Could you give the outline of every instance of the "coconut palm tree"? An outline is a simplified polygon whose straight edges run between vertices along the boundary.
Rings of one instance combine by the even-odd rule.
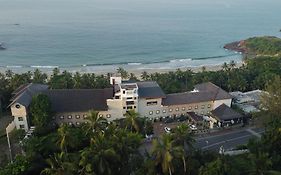
[[[154,163],[155,161],[155,166],[160,166],[161,168],[162,173],[171,175],[174,171],[173,165],[173,161],[172,163],[174,157],[173,156],[174,147],[172,145],[172,139],[171,135],[165,134],[166,135],[162,135],[160,140],[154,139],[156,140],[153,140],[152,156],[155,158]]]
[[[53,175],[60,175],[75,174],[76,168],[75,164],[70,161],[67,155],[67,153],[62,152],[60,153],[55,153],[53,156],[46,160],[46,161],[49,166],[49,167],[44,169],[40,174]]]
[[[149,74],[145,71],[141,73],[141,76],[142,80],[146,81],[149,80]]]
[[[58,128],[58,132],[59,140],[57,142],[62,152],[68,153],[67,152],[67,144],[69,144],[71,136],[71,134],[69,130],[69,126],[67,124],[63,124]]]
[[[114,135],[110,138],[112,145],[112,146],[116,152],[120,155],[120,162],[117,168],[119,169],[118,173],[115,174],[128,174],[132,173],[135,169],[139,168],[139,164],[136,159],[142,158],[141,157],[139,150],[139,148],[142,142],[143,137],[138,133],[129,131],[126,129],[122,128],[118,128],[115,132],[114,130]]]
[[[231,60],[229,64],[229,65],[231,69],[235,68],[236,64],[234,60]]]
[[[134,131],[138,132],[140,131],[139,127],[140,128],[139,126],[138,115],[140,115],[133,110],[129,110],[124,116],[126,117],[125,121],[127,129],[129,127],[131,131],[136,130]]]
[[[82,168],[81,173],[84,174],[92,174],[107,175],[114,174],[112,167],[112,165],[118,164],[119,159],[120,161],[120,156],[117,154],[108,138],[104,137],[104,133],[100,132],[95,136],[96,137],[91,139],[91,143],[90,147],[88,147],[81,151],[81,159],[79,164]]]
[[[250,174],[257,175],[263,175],[264,173],[268,173],[271,168],[272,164],[272,161],[270,159],[268,154],[261,151],[258,151],[258,152],[250,154],[249,153],[249,158],[250,158],[253,169],[249,169]]]
[[[100,116],[99,117],[99,112],[92,110],[91,110],[88,115],[87,118],[87,123],[83,126],[83,130],[84,128],[85,130],[86,135],[90,135],[95,132],[103,131],[106,127],[108,123],[106,119],[104,117]]]
[[[172,133],[172,137],[176,146],[181,146],[185,148],[188,147],[189,149],[193,149],[193,145],[195,142],[194,137],[193,139],[193,134],[190,130],[187,124],[181,124],[174,128]]]
[[[222,66],[222,69],[225,71],[227,71],[229,68],[227,63],[225,61]]]

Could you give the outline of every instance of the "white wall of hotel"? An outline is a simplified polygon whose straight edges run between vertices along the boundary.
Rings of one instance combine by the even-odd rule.
[[[215,109],[220,106],[220,105],[225,104],[230,107],[231,107],[232,99],[224,99],[222,100],[215,100],[214,103],[213,109]]]
[[[27,111],[26,107],[18,103],[16,103],[11,106],[11,112],[14,118],[14,122],[17,129],[25,129],[23,130],[28,131],[29,128],[28,124]]]
[[[138,104],[139,105],[138,110],[139,108],[138,113],[143,117],[147,117],[151,118],[162,117],[167,116],[167,107],[165,107],[161,105],[162,101],[162,98],[148,99],[144,98],[140,98]],[[163,112],[164,110],[164,114]]]
[[[110,77],[110,84],[112,85],[117,84],[121,84],[122,80],[121,76],[114,76]]]

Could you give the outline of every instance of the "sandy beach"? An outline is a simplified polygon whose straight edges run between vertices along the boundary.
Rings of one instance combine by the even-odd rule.
[[[137,65],[118,65],[87,67],[82,67],[78,69],[76,68],[69,68],[65,69],[63,68],[59,68],[61,72],[62,71],[66,70],[72,73],[78,72],[82,74],[85,73],[94,73],[98,75],[102,75],[101,74],[105,75],[109,73],[117,73],[117,69],[120,67],[124,68],[127,72],[135,74],[136,77],[140,77],[143,71],[144,72],[145,71],[150,74],[153,73],[165,73],[179,69],[183,71],[188,70],[188,69],[196,73],[196,72],[200,72],[204,69],[202,68],[205,67],[205,71],[217,71],[222,69],[222,64],[219,65],[212,65],[196,66],[190,67],[192,66],[171,67],[169,68],[168,66],[164,67],[153,67],[141,68]],[[23,73],[36,70],[38,68],[14,68],[16,67],[5,68],[1,67],[3,68],[0,68],[0,72],[4,73],[8,70],[12,70],[15,73]],[[40,68],[38,67],[39,70],[50,75],[51,75],[53,70],[55,67],[45,68]],[[242,66],[243,62],[236,62],[236,67],[238,67]]]

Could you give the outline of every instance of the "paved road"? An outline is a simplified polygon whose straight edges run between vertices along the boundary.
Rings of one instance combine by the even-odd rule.
[[[253,129],[249,128],[245,128],[241,129],[241,128],[234,131],[223,133],[223,132],[218,135],[202,137],[203,138],[198,138],[197,137],[195,146],[196,148],[200,148],[203,150],[208,150],[219,151],[219,149],[222,145],[225,150],[229,150],[234,148],[238,146],[238,145],[247,144],[248,141],[252,138],[259,138],[264,131],[263,129],[259,128],[255,128]]]
[[[253,138],[259,138],[264,131],[264,129],[260,128],[237,128],[237,129],[229,131],[230,130],[221,131],[218,133],[213,133],[213,134],[209,136],[205,136],[197,137],[195,147],[204,150],[220,151],[219,150],[222,145],[225,151],[230,150],[238,146],[239,145],[247,144],[250,139]],[[145,150],[143,149],[150,150],[152,146],[150,142],[146,142],[141,149],[142,153]]]

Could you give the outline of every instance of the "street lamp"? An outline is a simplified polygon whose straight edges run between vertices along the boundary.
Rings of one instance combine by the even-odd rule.
[[[9,149],[9,155],[11,163],[13,163],[12,154],[10,141],[9,134],[8,130],[6,129],[7,140]]]

